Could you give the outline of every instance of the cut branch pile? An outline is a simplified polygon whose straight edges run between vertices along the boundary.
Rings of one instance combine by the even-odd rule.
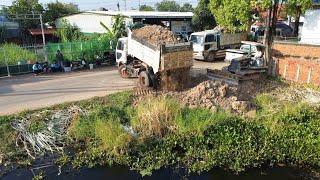
[[[74,106],[66,110],[61,110],[53,112],[50,118],[44,116],[51,111],[45,110],[46,111],[37,112],[31,115],[12,122],[12,126],[18,133],[16,140],[16,147],[21,147],[22,146],[29,156],[35,159],[38,154],[49,151],[49,152],[62,151],[64,146],[64,142],[67,132],[67,130],[73,118],[78,115],[82,115],[86,116],[88,113],[77,106]],[[32,124],[34,118],[38,119],[42,117],[44,118],[39,120],[42,120],[45,126],[36,132],[31,131],[30,127]]]

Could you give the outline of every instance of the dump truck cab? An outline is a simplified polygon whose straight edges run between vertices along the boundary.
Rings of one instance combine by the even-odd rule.
[[[119,38],[117,43],[116,50],[116,61],[118,65],[125,64],[127,63],[127,54],[128,50],[127,52],[128,44],[128,38]]]
[[[213,30],[209,30],[200,32],[191,33],[190,40],[193,44],[193,58],[197,60],[212,61],[213,61],[218,58],[225,58],[225,51],[223,50],[230,48],[235,48],[240,46],[242,39],[243,41],[246,37],[246,33],[221,33],[221,31],[217,29]]]
[[[206,31],[191,33],[190,40],[193,44],[193,58],[199,60],[208,60],[213,58],[211,57],[210,56],[211,52],[215,51],[219,49],[220,33],[219,31],[215,30],[208,30]]]

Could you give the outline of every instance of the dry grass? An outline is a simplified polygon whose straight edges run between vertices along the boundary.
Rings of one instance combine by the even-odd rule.
[[[149,98],[139,104],[137,108],[136,116],[131,123],[133,128],[140,134],[142,138],[150,137],[154,136],[158,137],[162,137],[176,129],[175,124],[175,118],[180,114],[181,108],[179,104],[173,100],[169,98],[164,96],[153,98]]]

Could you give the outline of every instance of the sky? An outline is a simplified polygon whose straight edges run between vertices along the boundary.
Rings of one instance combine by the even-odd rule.
[[[98,7],[103,7],[112,10],[116,10],[117,8],[117,3],[119,2],[121,10],[124,10],[124,2],[125,0],[59,0],[59,2],[70,3],[74,3],[79,5],[80,10],[84,11],[85,10],[92,10],[100,8]],[[139,1],[142,6],[144,4],[154,6],[156,3],[161,1],[162,0],[126,0],[127,3],[127,8],[128,10],[133,8],[137,9],[139,5]],[[186,3],[190,3],[194,6],[196,6],[197,2],[197,0],[177,0],[175,1],[181,4]],[[0,5],[3,5],[8,6],[12,4],[13,0],[0,0]],[[53,2],[57,0],[39,0],[40,3],[45,4],[49,2]]]

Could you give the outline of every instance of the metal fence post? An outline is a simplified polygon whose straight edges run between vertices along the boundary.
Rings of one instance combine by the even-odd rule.
[[[69,61],[73,61],[73,57],[72,48],[72,43],[70,43],[70,48],[71,60]]]
[[[8,77],[11,77],[10,70],[8,65],[5,49],[4,52],[4,56],[5,62],[7,69]]]

